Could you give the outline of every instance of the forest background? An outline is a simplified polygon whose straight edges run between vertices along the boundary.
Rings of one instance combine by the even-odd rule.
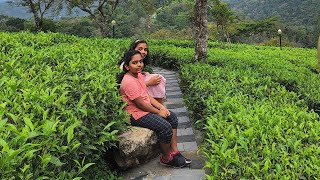
[[[93,7],[98,5],[98,1],[82,1],[85,2],[93,2],[92,5],[83,3],[79,5],[73,0],[62,1],[57,0],[62,3],[55,4],[47,11],[42,10],[43,16],[43,26],[41,31],[59,32],[84,37],[100,37],[133,38],[176,39],[180,39],[193,40],[193,35],[194,1],[190,0],[143,0],[139,1],[131,0],[123,0],[119,1],[113,0],[106,1],[109,5],[109,11],[105,12],[106,19],[102,26],[106,29],[102,30],[98,18],[93,16],[100,13]],[[318,36],[320,32],[320,11],[319,0],[291,0],[287,1],[275,0],[266,1],[262,0],[208,0],[208,16],[209,40],[216,41],[227,41],[228,37],[232,43],[242,43],[268,45],[278,45],[279,38],[277,33],[278,29],[282,29],[282,43],[284,46],[316,48]],[[0,0],[0,31],[13,32],[26,30],[33,31],[39,31],[35,25],[34,16],[29,9],[21,4],[25,1],[14,1]],[[223,13],[222,21],[218,14],[219,11],[218,6]],[[92,10],[92,14],[82,8],[81,7],[87,6],[89,10]],[[219,28],[222,23],[224,28]],[[115,24],[111,24],[113,19]]]

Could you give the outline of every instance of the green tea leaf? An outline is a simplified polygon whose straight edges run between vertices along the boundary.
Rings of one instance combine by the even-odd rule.
[[[76,144],[72,147],[71,152],[72,152],[78,148],[81,144],[82,143],[78,143]]]
[[[19,169],[22,171],[23,174],[30,166],[29,164],[24,164],[24,167]]]
[[[28,139],[36,137],[39,135],[37,132],[33,131],[31,132],[29,132],[28,135]]]
[[[72,139],[73,139],[74,135],[74,126],[73,128],[69,128],[67,132],[67,140],[69,144]]]
[[[0,131],[3,127],[4,129],[5,124],[6,126],[7,120],[8,119],[3,119],[1,120],[0,121]]]
[[[81,168],[78,172],[78,174],[80,174],[86,170],[86,169],[95,164],[96,163],[89,163],[87,164]]]
[[[59,167],[65,164],[66,163],[62,163],[59,158],[55,157],[57,156],[53,156],[52,155],[51,160],[50,162]]]
[[[81,97],[81,98],[78,103],[77,106],[78,108],[82,107],[83,103],[85,100],[87,96],[87,93],[82,96]]]
[[[17,122],[18,117],[15,115],[11,113],[7,113],[8,116],[11,117],[12,121],[13,120],[16,124]]]
[[[115,124],[116,122],[117,121],[113,121],[109,123],[104,127],[103,131],[109,130],[111,126]]]
[[[34,130],[34,126],[31,120],[31,118],[25,117],[23,119],[25,123],[30,129],[32,132]]]
[[[51,163],[52,156],[49,154],[44,154],[39,158],[41,158],[42,168],[45,168],[50,161]]]
[[[1,137],[0,142],[0,146],[4,147],[2,149],[3,154],[5,152],[7,152],[9,151],[9,147],[6,141],[4,141]]]

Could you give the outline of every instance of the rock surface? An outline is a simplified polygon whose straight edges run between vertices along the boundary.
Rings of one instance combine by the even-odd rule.
[[[130,126],[124,133],[119,136],[119,140],[118,149],[114,151],[114,157],[117,164],[120,168],[124,170],[130,168],[138,166],[140,164],[142,164],[159,155],[160,149],[159,143],[155,132],[146,128]]]

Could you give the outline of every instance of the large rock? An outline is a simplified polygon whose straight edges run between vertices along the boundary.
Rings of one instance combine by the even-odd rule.
[[[151,130],[145,128],[137,127],[130,126],[124,133],[119,136],[119,140],[118,149],[114,151],[114,157],[116,162],[121,169],[126,169],[131,168],[149,161],[151,159],[159,155],[160,149],[159,143],[155,132]]]

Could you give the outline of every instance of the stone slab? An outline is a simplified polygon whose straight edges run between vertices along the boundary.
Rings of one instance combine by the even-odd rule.
[[[177,136],[177,142],[181,143],[184,142],[195,142],[195,137],[192,133],[192,135],[189,135]]]
[[[183,122],[185,123],[179,122],[178,125],[178,129],[184,129],[192,127],[192,125],[190,121],[188,122]],[[193,135],[193,132],[192,133]]]
[[[178,147],[182,152],[183,151],[191,151],[198,150],[198,147],[196,142],[195,141],[193,142],[189,142],[177,143],[178,145]],[[181,147],[183,148],[179,148],[179,147]]]
[[[194,132],[192,128],[191,127],[187,128],[183,128],[179,129],[179,125],[177,131],[179,131],[179,132],[182,136],[185,135],[190,135],[194,134]]]

